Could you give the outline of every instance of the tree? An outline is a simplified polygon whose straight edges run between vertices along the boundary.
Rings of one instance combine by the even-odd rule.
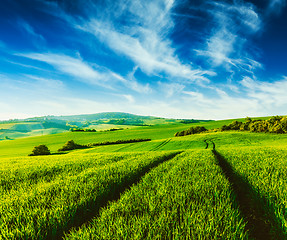
[[[270,132],[275,133],[284,133],[284,130],[283,130],[281,125],[277,123],[278,124],[276,124],[272,127]]]
[[[42,144],[42,145],[37,146],[36,145],[32,151],[32,155],[31,153],[30,156],[45,155],[49,155],[51,154],[50,151],[46,145]]]
[[[237,121],[233,121],[230,125],[229,123],[230,130],[239,130],[242,124],[242,122]]]
[[[62,148],[58,149],[58,151],[66,151],[70,150],[79,149],[87,147],[88,146],[77,144],[72,140],[70,140],[68,141],[64,144]]]

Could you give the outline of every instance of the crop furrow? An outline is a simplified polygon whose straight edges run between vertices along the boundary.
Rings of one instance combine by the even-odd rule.
[[[100,167],[81,172],[79,175],[69,177],[43,186],[42,189],[35,189],[30,192],[17,195],[15,199],[2,200],[0,203],[0,235],[5,239],[61,239],[65,232],[69,232],[70,229],[80,226],[96,216],[101,208],[107,205],[109,201],[117,200],[121,193],[140,180],[149,171],[163,162],[171,159],[181,152],[151,153],[140,154],[138,158],[127,159]]]
[[[162,164],[144,176],[140,182],[122,195],[118,201],[114,201],[101,211],[98,217],[93,219],[89,225],[83,226],[79,229],[71,231],[64,239],[86,239],[137,239],[141,240],[154,239],[248,239],[248,236],[244,229],[245,224],[240,216],[238,209],[233,208],[232,204],[233,195],[230,190],[229,183],[221,173],[221,168],[214,163],[214,158],[211,151],[186,151],[172,160]]]
[[[215,150],[215,145],[212,151],[216,159],[218,164],[221,168],[225,176],[231,184],[232,189],[235,195],[236,201],[239,208],[243,216],[247,223],[246,226],[246,231],[250,232],[250,236],[254,239],[262,240],[263,239],[284,239],[284,233],[280,230],[280,226],[275,226],[276,232],[273,231],[274,227],[274,223],[278,222],[278,220],[271,223],[270,219],[276,219],[274,212],[271,217],[267,201],[264,197],[258,194],[254,189],[250,183],[242,176],[236,172],[235,172],[233,168],[223,156]]]
[[[167,139],[151,150],[151,151],[155,151],[158,150],[164,146],[169,142],[171,141],[171,138]]]
[[[209,144],[208,144],[207,140],[204,140],[204,141],[206,145],[205,149],[208,149]]]
[[[109,202],[118,200],[123,192],[129,190],[132,185],[136,185],[142,178],[144,176],[150,171],[155,168],[162,163],[172,159],[177,155],[182,152],[176,152],[174,153],[159,159],[145,166],[138,171],[124,177],[120,183],[117,182],[109,184],[109,189],[104,195],[100,197],[99,201],[94,201],[86,206],[90,211],[86,213],[86,209],[81,209],[75,214],[83,217],[83,213],[85,217],[80,220],[75,222],[66,232],[66,233],[73,229],[77,228],[81,226],[90,222],[90,220],[98,215],[101,208],[105,208]],[[64,231],[62,235],[57,236],[57,239],[61,239],[65,234]]]

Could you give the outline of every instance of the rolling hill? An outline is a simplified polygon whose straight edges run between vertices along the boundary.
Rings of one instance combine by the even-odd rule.
[[[200,122],[205,120],[184,120],[169,119],[147,116],[141,116],[127,113],[117,112],[104,112],[104,113],[63,116],[50,116],[36,117],[19,120],[4,121],[0,122],[0,140],[9,140],[26,137],[46,135],[67,132],[71,129],[94,129],[97,131],[103,131],[111,129],[122,129],[133,128],[137,126],[146,126],[176,123],[185,123]]]
[[[287,239],[286,211],[287,191],[286,177],[287,157],[287,134],[259,133],[244,131],[211,131],[179,137],[173,137],[176,132],[200,125],[208,129],[213,129],[230,124],[234,120],[223,120],[197,123],[183,123],[181,121],[136,127],[114,131],[82,132],[66,132],[43,136],[32,137],[0,142],[0,192],[2,196],[0,203],[1,214],[0,219],[0,236],[4,239],[224,239]],[[151,140],[142,142],[128,142],[121,144],[100,145],[58,153],[57,150],[69,140],[73,140],[78,144],[113,142],[139,138]],[[53,154],[45,156],[27,156],[35,145],[46,144]],[[18,130],[26,131],[30,128],[12,125]]]

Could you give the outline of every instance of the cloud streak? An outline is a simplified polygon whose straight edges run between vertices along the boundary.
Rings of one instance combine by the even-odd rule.
[[[125,86],[135,91],[144,93],[148,93],[151,91],[148,85],[139,84],[133,76],[131,76],[127,80],[126,78],[103,67],[101,67],[95,64],[100,70],[94,68],[88,63],[79,57],[77,58],[62,54],[48,53],[29,53],[27,54],[16,54],[19,56],[25,57],[34,60],[41,61],[53,66],[53,67],[61,72],[70,76],[75,80],[83,82],[90,85],[96,85],[110,89],[114,89],[114,83],[121,83]]]
[[[40,34],[36,33],[35,29],[26,21],[22,19],[19,19],[18,22],[18,24],[23,33],[28,34],[28,38],[29,38],[34,42],[37,47],[39,46],[39,47],[45,44],[46,42],[45,38]]]
[[[256,99],[263,106],[268,107],[266,108],[278,107],[282,107],[282,106],[286,107],[287,103],[287,97],[286,93],[287,89],[287,77],[285,76],[280,80],[272,82],[268,82],[260,81],[252,79],[249,77],[244,77],[244,79],[240,82],[242,86],[244,86],[246,91],[249,98]]]
[[[8,105],[2,104],[3,109],[19,109],[33,114],[47,110],[47,114],[74,114],[86,112],[113,111],[126,111],[146,115],[156,115],[170,117],[211,118],[215,119],[237,117],[244,115],[257,116],[285,109],[287,100],[284,94],[287,89],[286,77],[274,81],[261,76],[270,76],[269,69],[284,69],[284,57],[267,55],[258,48],[267,45],[266,52],[278,47],[280,55],[286,52],[286,46],[271,46],[276,35],[271,37],[266,35],[279,31],[275,28],[267,34],[266,29],[272,26],[271,15],[278,13],[286,6],[286,0],[251,1],[236,0],[230,1],[223,0],[191,1],[169,0],[138,0],[72,1],[65,0],[57,1],[31,0],[31,5],[27,6],[21,0],[15,0],[19,9],[4,9],[10,17],[6,19],[2,16],[0,48],[2,56],[0,62],[2,67],[0,75],[0,103],[7,101]],[[282,18],[278,15],[274,21],[279,24]],[[268,37],[266,41],[261,41],[261,36]],[[275,74],[287,75],[284,71]],[[31,112],[27,106],[32,106]]]
[[[75,27],[83,31],[91,33],[98,39],[107,45],[111,49],[118,54],[124,55],[134,62],[142,71],[149,75],[155,75],[166,74],[172,77],[186,79],[192,82],[209,82],[207,75],[215,75],[210,71],[202,70],[199,68],[193,69],[190,64],[182,63],[176,54],[171,41],[168,37],[174,25],[171,13],[175,1],[160,0],[152,1],[148,1],[143,4],[140,0],[134,0],[124,4],[124,1],[119,1],[118,16],[98,18],[90,17],[90,20],[80,24],[75,24]],[[119,23],[123,16],[132,16],[124,20],[124,24]],[[105,9],[105,15],[110,16],[107,9]]]
[[[224,66],[229,71],[234,71],[230,69],[242,70],[252,72],[257,68],[262,68],[262,64],[253,59],[247,51],[246,47],[249,43],[246,39],[248,36],[253,35],[262,29],[262,21],[254,6],[252,4],[239,1],[235,1],[233,4],[229,3],[210,1],[204,6],[207,7],[207,11],[212,18],[211,33],[210,37],[206,41],[206,45],[205,49],[199,49],[195,50],[198,55],[209,58],[213,67]]]

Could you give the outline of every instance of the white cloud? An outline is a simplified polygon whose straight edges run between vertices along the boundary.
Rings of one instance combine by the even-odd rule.
[[[135,101],[134,97],[131,95],[127,94],[123,94],[122,97],[123,97],[127,100],[128,100],[129,103],[134,103]]]
[[[211,75],[215,73],[198,69],[193,69],[190,64],[182,63],[176,54],[168,35],[173,27],[173,21],[171,17],[171,10],[175,1],[167,1],[159,0],[142,2],[138,0],[126,2],[120,1],[119,5],[121,6],[118,18],[125,14],[132,17],[126,17],[125,22],[129,22],[129,24],[119,24],[120,21],[113,16],[109,19],[110,15],[105,8],[105,16],[101,18],[97,16],[96,20],[92,15],[90,21],[79,24],[75,24],[76,28],[83,30],[92,34],[103,42],[115,52],[126,56],[134,62],[144,72],[149,75],[155,75],[163,73],[173,77],[182,78],[192,81],[199,81],[197,82],[208,81],[205,75]]]
[[[40,61],[45,62],[51,65],[62,72],[72,76],[76,78],[84,80],[88,83],[93,84],[98,84],[102,81],[106,81],[105,80],[102,75],[80,59],[61,54],[45,53],[32,53],[28,54],[18,54],[21,56]]]
[[[59,91],[64,89],[65,87],[65,83],[64,85],[63,81],[53,79],[49,79],[41,77],[39,77],[32,75],[23,75],[26,77],[30,79],[31,79],[35,80],[37,85],[38,85],[44,89],[55,89],[59,90]]]
[[[29,23],[22,19],[19,19],[18,22],[19,27],[26,33],[30,35],[28,36],[33,38],[28,38],[30,39],[34,42],[36,46],[40,46],[46,43],[45,38],[40,34],[36,33],[36,32],[32,26]]]
[[[237,36],[223,28],[219,31],[216,32],[207,42],[207,49],[206,51],[200,50],[196,50],[197,54],[205,56],[210,57],[214,66],[218,66],[222,64],[223,63],[228,63],[232,62],[229,56],[234,50],[234,43],[236,39]]]
[[[137,81],[134,76],[134,74],[136,70],[134,69],[133,71],[128,74],[126,78],[116,73],[111,72],[113,73],[110,74],[122,83],[127,87],[139,93],[143,93],[147,94],[152,92],[152,90],[149,85],[148,83],[144,85],[137,82]]]
[[[221,119],[234,118],[248,116],[259,116],[262,114],[263,110],[257,100],[244,97],[234,97],[229,95],[225,92],[219,89],[215,89],[217,96],[211,97],[200,92],[194,92],[188,91],[184,92],[187,96],[183,98],[183,103],[191,114],[196,118],[207,119],[205,118],[214,119]],[[190,102],[189,106],[187,103]]]
[[[248,43],[247,38],[248,35],[257,33],[262,27],[262,22],[253,5],[251,4],[239,1],[236,1],[230,4],[221,2],[209,2],[207,10],[213,18],[210,37],[206,41],[206,48],[195,50],[199,56],[208,57],[211,61],[212,65],[216,67],[221,65],[225,66],[226,70],[231,71],[232,67],[250,72],[257,68],[261,68],[262,66],[259,62],[255,61],[246,50],[245,47]]]
[[[12,102],[19,101],[19,99],[23,99],[20,101],[24,101],[34,97],[37,98],[45,97],[47,96],[52,97],[61,93],[64,94],[66,90],[65,84],[61,80],[50,79],[42,77],[38,77],[33,75],[24,74],[22,75],[19,74],[15,75],[11,75],[7,76],[3,75],[0,75],[0,95],[9,102],[11,97],[13,100]]]
[[[128,79],[110,70],[103,67],[97,65],[98,69],[94,69],[91,64],[84,61],[78,55],[78,58],[71,57],[63,54],[47,53],[30,53],[28,54],[17,54],[20,56],[47,63],[55,68],[61,72],[72,76],[75,80],[83,82],[92,85],[98,85],[107,88],[111,89],[115,89],[115,83],[122,83],[127,87],[135,91],[142,93],[147,93],[152,92],[148,84],[143,85],[137,82],[135,78],[131,74]]]
[[[241,81],[241,85],[245,87],[247,92],[247,94],[250,98],[258,100],[262,105],[268,108],[285,106],[286,108],[287,102],[287,94],[286,96],[287,88],[287,77],[283,77],[282,79],[277,81],[271,82],[258,81],[250,78],[251,77],[243,77],[245,78]]]
[[[171,98],[169,97],[174,97],[174,96],[182,93],[184,88],[185,88],[185,85],[177,83],[164,83],[160,82],[158,83],[159,91],[164,93],[166,97]]]

